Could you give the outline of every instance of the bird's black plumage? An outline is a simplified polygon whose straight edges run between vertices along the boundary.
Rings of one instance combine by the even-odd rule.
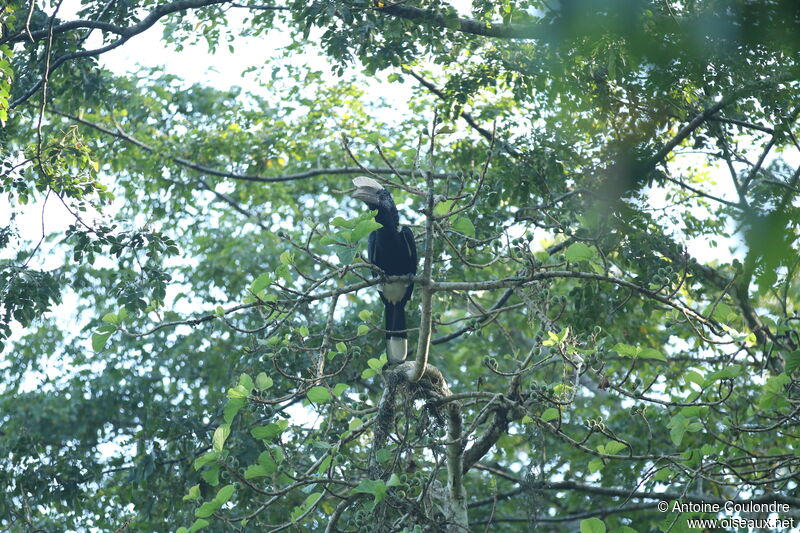
[[[375,220],[383,226],[369,234],[368,245],[368,261],[382,270],[387,276],[410,275],[417,274],[417,252],[413,234],[408,227],[400,226],[398,212],[390,192],[369,178],[355,178],[354,183],[358,186],[354,196],[362,200],[372,209],[377,209]],[[395,363],[401,362],[406,359],[407,344],[406,337],[405,306],[411,297],[413,289],[413,283],[410,279],[406,281],[395,281],[382,284],[378,290],[384,306],[384,313],[387,344],[387,353],[389,360]]]

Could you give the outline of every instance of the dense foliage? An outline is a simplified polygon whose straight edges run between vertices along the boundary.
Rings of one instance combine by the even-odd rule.
[[[273,5],[222,0],[41,1],[9,0],[0,16],[0,203],[0,324],[0,527],[9,531],[565,531],[688,531],[694,518],[800,519],[798,245],[800,158],[800,3],[775,0],[515,0],[487,1],[278,0]],[[411,359],[396,369],[386,364],[376,272],[363,260],[372,214],[346,194],[357,174],[386,182],[415,235],[422,259],[409,312]],[[104,62],[104,55],[122,46],[135,53],[139,33],[161,32],[167,48],[208,47],[211,67],[220,48],[254,58],[238,87],[209,86],[180,79],[142,53],[141,66],[127,73]],[[779,502],[783,511],[658,509],[660,501],[690,503]],[[327,59],[326,71],[317,72],[304,60],[317,54]],[[292,36],[288,47],[270,49],[276,35]]]

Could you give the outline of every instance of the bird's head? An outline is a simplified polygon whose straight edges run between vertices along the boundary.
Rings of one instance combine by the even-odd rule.
[[[393,207],[394,203],[390,192],[374,179],[364,176],[360,176],[353,179],[353,183],[356,188],[352,195],[355,198],[362,201],[371,209],[387,209]]]

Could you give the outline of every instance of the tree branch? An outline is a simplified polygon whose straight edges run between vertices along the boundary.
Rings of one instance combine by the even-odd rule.
[[[540,39],[548,33],[548,27],[541,24],[495,24],[454,16],[448,16],[441,12],[409,6],[401,3],[395,3],[376,10],[382,13],[414,22],[442,29],[449,29],[475,35],[505,39],[516,39],[527,40]]]
[[[433,237],[435,216],[434,211],[435,204],[433,174],[434,165],[435,131],[437,120],[435,115],[431,128],[431,136],[429,156],[429,168],[426,174],[426,205],[424,211],[425,217],[424,254],[422,284],[421,311],[419,333],[413,374],[409,377],[411,382],[417,382],[422,376],[427,365],[430,347],[432,323],[432,274],[434,241]]]
[[[281,176],[265,176],[249,174],[244,174],[208,167],[187,159],[176,156],[167,156],[169,160],[177,164],[207,175],[243,181],[266,183],[274,183],[294,181],[327,175],[351,175],[361,173],[365,170],[377,174],[398,174],[406,176],[415,175],[415,170],[371,167],[339,167],[314,169]],[[103,133],[125,141],[134,145],[149,153],[158,153],[157,149],[130,135],[119,129],[114,131],[102,125],[88,121],[80,117],[61,111],[53,109],[47,109],[48,112],[59,115]],[[459,173],[451,172],[444,172],[433,175],[438,179],[447,179],[457,177]]]
[[[145,31],[151,27],[160,19],[170,14],[185,10],[201,8],[225,3],[230,0],[181,0],[163,5],[156,8],[137,24],[126,27],[117,27],[113,33],[120,35],[120,39],[100,48],[79,51],[65,54],[56,59],[46,70],[42,78],[8,106],[12,109],[29,99],[41,86],[44,79],[59,67],[70,60],[85,57],[93,57],[117,48],[133,37]],[[74,26],[67,29],[75,29]],[[111,31],[107,27],[105,31]]]

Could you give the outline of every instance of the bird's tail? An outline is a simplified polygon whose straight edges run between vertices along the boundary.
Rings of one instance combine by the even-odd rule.
[[[407,352],[407,339],[405,315],[405,302],[395,303],[385,302],[385,324],[387,348],[387,355],[390,362],[395,363],[401,363],[405,361]]]

